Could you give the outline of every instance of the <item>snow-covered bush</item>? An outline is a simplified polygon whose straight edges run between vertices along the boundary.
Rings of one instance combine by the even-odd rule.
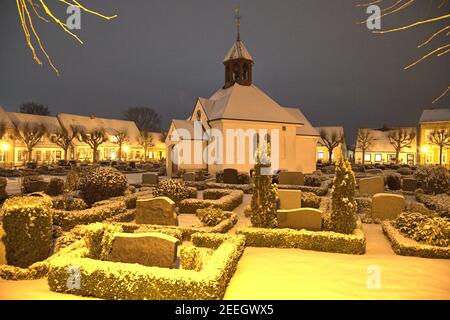
[[[401,189],[401,178],[399,174],[388,174],[386,178],[386,183],[390,190],[397,190]]]
[[[53,201],[53,208],[55,209],[71,211],[79,210],[83,210],[87,208],[88,208],[88,206],[84,200],[80,198],[76,198],[72,196],[66,195],[63,196],[54,198]]]
[[[95,223],[88,226],[85,231],[85,241],[89,251],[88,257],[94,259],[107,260],[111,251],[115,233],[123,232],[123,230],[120,226],[109,224]]]
[[[0,177],[0,203],[5,199],[7,198],[6,188],[7,184],[7,179],[5,178]]]
[[[181,246],[180,249],[180,264],[182,269],[186,270],[190,270],[199,271],[202,269],[203,261],[203,256],[199,248],[194,246]]]
[[[415,179],[417,179],[420,187],[428,194],[437,194],[444,193],[448,192],[449,188],[449,182],[450,176],[448,172],[444,167],[436,165],[437,166],[422,166],[417,169],[414,175]]]
[[[65,183],[64,183],[63,179],[59,178],[51,178],[46,190],[45,193],[51,196],[56,196],[60,195],[64,193],[64,187]]]
[[[332,189],[332,208],[330,216],[330,226],[333,231],[348,234],[352,233],[356,226],[356,215],[357,205],[355,200],[356,180],[350,164],[347,160],[340,159],[336,165],[336,172]]]
[[[166,179],[168,180],[163,180],[159,182],[153,193],[154,197],[163,196],[168,197],[178,205],[181,201],[190,197],[189,192],[184,182],[182,181],[171,179]]]
[[[322,183],[321,177],[318,175],[305,175],[304,180],[305,178],[304,184],[305,182],[305,186],[318,187],[320,187]]]
[[[255,185],[251,201],[251,215],[250,219],[253,226],[263,228],[271,228],[275,227],[277,223],[276,219],[277,201],[277,189],[275,184],[272,184],[272,176],[260,174],[264,166],[260,161],[256,161],[253,179]]]
[[[443,218],[438,217],[434,217],[423,221],[417,225],[413,238],[418,241],[431,245],[446,247],[450,244],[450,222]]]
[[[217,225],[231,216],[231,212],[227,211],[223,211],[222,209],[211,206],[210,207],[196,210],[196,214],[199,219],[204,225],[212,227]]]
[[[314,208],[318,209],[320,207],[321,199],[320,197],[315,194],[311,192],[302,192],[301,195],[301,207],[304,208]]]
[[[417,226],[424,221],[428,220],[429,218],[423,214],[410,212],[403,212],[405,213],[401,213],[393,223],[394,226],[402,233],[411,238],[414,236]]]
[[[14,197],[6,200],[2,208],[3,221],[2,222],[5,233],[4,242],[8,264],[24,268],[38,261],[46,259],[50,254],[52,243],[52,204],[51,199],[47,196],[37,197],[39,196],[28,196],[26,197]]]
[[[110,167],[98,167],[89,171],[86,175],[85,181],[81,187],[81,196],[88,204],[92,204],[98,201],[104,200],[113,197],[122,196],[127,188],[127,179],[121,172],[114,168]]]

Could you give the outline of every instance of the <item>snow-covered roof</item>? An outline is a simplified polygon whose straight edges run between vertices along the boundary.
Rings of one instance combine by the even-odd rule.
[[[271,122],[303,125],[305,119],[301,112],[298,113],[292,112],[281,106],[262,91],[254,85],[244,86],[237,83],[226,89],[221,88],[208,99],[201,98],[200,101],[210,121],[222,119],[242,120],[253,121]]]
[[[8,129],[9,128],[12,129],[14,127],[8,115],[8,113],[1,105],[0,107],[0,123],[4,123]]]
[[[284,109],[294,117],[301,123],[304,124],[301,126],[296,128],[296,135],[309,136],[319,136],[319,135],[318,131],[314,128],[304,115],[298,108],[288,107],[284,107]]]
[[[31,114],[11,112],[8,112],[8,115],[13,124],[19,127],[28,124],[35,126],[40,125],[44,125],[48,132],[53,133],[58,132],[61,128],[60,124],[56,116],[47,116]]]
[[[406,148],[401,151],[403,152],[409,149],[412,153],[416,149],[417,131],[416,127],[400,127],[402,128],[396,127],[398,128],[390,128],[386,130],[382,129],[366,128],[362,128],[358,129],[358,134],[360,130],[368,130],[371,134],[374,139],[373,143],[373,147],[372,147],[367,151],[376,152],[394,152],[395,154],[395,149],[389,141],[388,135],[395,130],[402,129],[408,132],[414,132],[416,135],[412,143],[411,148]],[[361,151],[357,138],[355,151]]]
[[[136,125],[133,121],[114,119],[101,118],[94,116],[86,116],[62,113],[57,115],[57,116],[63,127],[70,132],[71,132],[73,126],[88,132],[97,129],[103,129],[109,135],[114,135],[122,131],[127,131],[131,143],[137,143],[140,136],[140,133]]]
[[[253,59],[249,52],[242,41],[237,39],[226,55],[223,61],[225,62],[231,60],[238,59],[242,58],[248,60],[253,61]]]
[[[448,109],[425,109],[422,114],[420,119],[420,123],[427,122],[429,122],[450,121],[450,108],[446,108]]]

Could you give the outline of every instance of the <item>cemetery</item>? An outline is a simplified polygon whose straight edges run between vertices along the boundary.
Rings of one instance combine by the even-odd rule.
[[[412,168],[405,176],[391,170],[361,170],[344,159],[336,163],[333,173],[324,173],[318,170],[312,174],[290,171],[282,171],[271,176],[261,174],[262,164],[258,162],[249,174],[230,169],[209,176],[193,171],[170,178],[151,173],[143,173],[140,183],[129,183],[125,175],[113,167],[104,165],[72,168],[65,179],[53,178],[47,185],[39,175],[22,180],[22,195],[7,196],[7,179],[0,179],[2,241],[0,245],[0,281],[6,282],[39,279],[45,279],[49,291],[105,299],[223,299],[245,252],[251,248],[290,249],[323,252],[338,255],[366,256],[368,225],[378,225],[396,255],[418,257],[422,259],[450,259],[449,173],[437,166]]]

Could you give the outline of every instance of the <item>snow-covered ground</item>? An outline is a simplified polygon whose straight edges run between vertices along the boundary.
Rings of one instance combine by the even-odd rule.
[[[367,251],[365,255],[353,255],[329,253],[296,249],[250,248],[246,248],[239,262],[237,270],[231,280],[224,299],[450,299],[450,260],[398,256],[392,250],[379,225],[365,225],[363,227],[366,235]],[[0,280],[0,299],[81,299],[77,296],[49,292],[46,279],[25,281],[10,281]],[[244,217],[243,210],[250,200],[251,196],[245,195],[243,204],[236,208],[239,218],[238,226],[231,230],[232,233],[239,227],[249,223],[249,219]],[[369,289],[367,285],[370,275],[367,270],[380,269],[380,289]],[[189,224],[195,222],[187,215],[181,215],[180,224]],[[4,253],[0,246],[0,265]]]

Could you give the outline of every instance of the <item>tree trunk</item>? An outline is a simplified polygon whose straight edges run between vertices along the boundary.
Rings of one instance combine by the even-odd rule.
[[[93,163],[97,163],[97,151],[98,147],[94,147],[93,150]]]
[[[362,150],[362,164],[364,168],[365,160],[365,150]]]
[[[27,156],[28,162],[31,162],[32,160],[32,152],[33,148],[28,147],[27,150],[28,150],[28,154]]]
[[[400,154],[399,150],[396,150],[396,164],[399,164],[399,159],[400,161],[399,156],[399,152]]]
[[[332,163],[333,149],[329,150],[331,149],[328,149],[329,153],[329,163],[331,164]]]
[[[68,159],[67,160],[68,154],[68,148],[64,149],[64,160],[67,161]]]
[[[442,155],[443,151],[442,153],[443,149],[443,147],[441,144],[439,151],[439,164],[442,165],[442,157],[443,153]]]
[[[122,143],[119,143],[118,157],[119,161],[122,161]]]

